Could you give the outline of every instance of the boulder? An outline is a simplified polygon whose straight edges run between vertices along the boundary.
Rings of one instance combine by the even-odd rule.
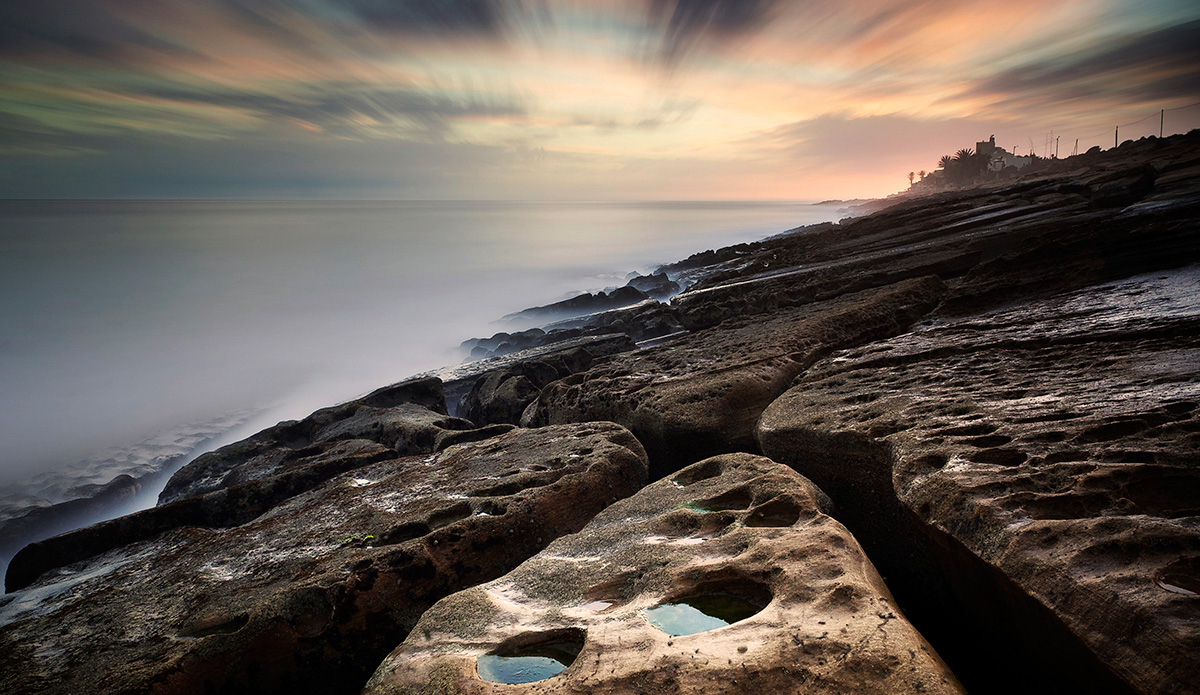
[[[942,624],[923,629],[970,688],[972,684],[956,659],[987,654],[982,670],[998,660],[1021,663],[1025,676],[1015,682],[997,681],[995,672],[983,674],[1001,692],[1031,689],[1078,692],[1197,693],[1200,688],[1200,470],[1200,265],[1180,270],[1150,274],[937,325],[839,355],[815,367],[764,413],[757,433],[764,453],[796,468],[832,496],[843,520],[855,533],[901,599]]]
[[[523,412],[536,400],[542,388],[552,382],[591,367],[598,358],[605,355],[605,351],[580,347],[548,354],[526,360],[510,362],[504,366],[483,373],[475,379],[469,392],[462,396],[456,411],[479,425],[520,424]],[[625,335],[619,347],[631,349],[633,345]]]
[[[406,641],[387,658],[368,683],[365,695],[456,693],[749,693],[962,693],[957,680],[899,610],[886,586],[849,532],[826,514],[828,499],[806,479],[781,464],[747,454],[731,454],[699,462],[609,507],[577,534],[560,539],[504,577],[443,599],[424,615]],[[544,680],[501,686],[485,679],[498,677],[492,665],[512,666],[503,660],[555,652],[569,666]],[[678,625],[691,605],[706,611],[705,624]]]
[[[922,278],[814,304],[728,322],[719,327],[683,336],[654,348],[613,356],[590,370],[552,383],[543,389],[528,423],[547,424],[606,419],[628,426],[645,446],[651,458],[651,478],[657,479],[689,463],[714,454],[754,449],[754,427],[762,410],[790,386],[792,379],[818,358],[832,350],[894,335],[903,331],[936,305],[945,287],[935,278]]]
[[[185,526],[46,573],[26,590],[6,595],[0,610],[0,691],[14,693],[141,693],[358,692],[385,655],[403,640],[420,615],[437,600],[456,591],[501,576],[563,534],[578,531],[601,509],[645,484],[645,453],[627,430],[608,422],[510,432],[478,443],[452,446],[438,454],[384,461],[361,467],[287,499],[251,521],[226,529]]]
[[[300,421],[284,421],[243,440],[202,455],[171,476],[159,498],[159,504],[175,501],[274,474],[294,459],[311,455],[311,447],[341,440],[370,440],[403,455],[432,452],[439,435],[445,432],[474,429],[474,424],[466,420],[447,416],[441,382],[436,379],[415,379],[378,390],[360,399],[317,411]]]

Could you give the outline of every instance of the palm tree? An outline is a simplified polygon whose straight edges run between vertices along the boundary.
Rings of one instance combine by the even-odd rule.
[[[914,177],[915,177],[915,173],[911,171],[908,174],[908,179],[910,183],[910,187],[913,183]]]
[[[954,160],[953,156],[949,155],[945,155],[940,158],[938,166],[943,169],[948,168]]]
[[[919,171],[917,174],[920,180],[922,180],[927,176],[927,172],[923,170]]]
[[[962,162],[969,160],[973,156],[974,152],[971,148],[966,148],[958,150],[955,155],[955,160]]]

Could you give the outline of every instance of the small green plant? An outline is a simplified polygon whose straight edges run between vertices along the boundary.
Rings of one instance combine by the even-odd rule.
[[[341,547],[353,546],[357,547],[370,546],[375,539],[376,536],[369,534],[360,536],[358,535],[349,535],[343,538],[340,542]]]

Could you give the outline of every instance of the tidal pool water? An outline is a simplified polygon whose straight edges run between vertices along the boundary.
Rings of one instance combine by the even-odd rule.
[[[544,644],[528,648],[510,656],[502,656],[494,654],[483,655],[477,659],[477,670],[481,678],[487,681],[508,684],[528,683],[546,679],[558,674],[570,666],[578,655],[579,646],[571,644]]]
[[[703,632],[726,626],[753,616],[762,610],[761,606],[736,596],[718,594],[690,597],[675,603],[666,603],[644,611],[647,620],[655,627],[671,636],[680,636]]]

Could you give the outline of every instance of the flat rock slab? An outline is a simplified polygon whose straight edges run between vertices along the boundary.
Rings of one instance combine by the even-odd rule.
[[[783,465],[750,454],[729,454],[701,461],[606,509],[580,533],[561,538],[503,578],[453,595],[437,603],[373,676],[364,694],[501,693],[959,693],[963,691],[944,664],[898,610],[882,580],[847,529],[821,511],[829,501],[809,481]],[[729,595],[753,603],[762,610],[725,627],[674,637],[648,623],[646,610],[699,595]],[[503,685],[481,679],[476,662],[490,653],[505,655],[535,648],[544,640],[575,643],[579,654],[561,674],[521,685]]]
[[[1048,652],[1072,640],[1092,656],[1091,674],[1111,669],[1118,682],[1096,690],[1153,693],[1200,693],[1200,403],[1200,266],[1147,275],[930,328],[842,354],[816,367],[764,413],[758,433],[764,452],[808,475],[832,496],[841,509],[884,507],[889,496],[922,525],[998,573],[993,585],[971,580],[979,602],[999,604],[1002,593],[1032,598],[1063,630],[1055,645],[1037,645],[1035,639],[1053,636],[1049,622],[1016,624],[1013,630]],[[859,536],[874,534],[884,546],[895,529],[871,529],[870,514],[862,513],[861,528],[847,521]],[[967,561],[948,569],[950,585]],[[887,489],[864,482],[885,476]]]
[[[550,384],[541,391],[532,422],[553,424],[594,420],[611,420],[630,428],[646,448],[651,460],[651,480],[707,456],[754,448],[754,427],[763,409],[790,386],[793,379],[810,364],[831,351],[898,334],[935,307],[946,287],[937,278],[926,277],[844,296],[831,300],[732,321],[646,350],[615,355],[593,369]]]
[[[437,454],[374,463],[333,478],[278,505],[254,520],[226,530],[184,527],[45,574],[28,589],[6,595],[0,608],[0,691],[10,693],[358,692],[382,658],[402,640],[423,611],[444,595],[502,575],[561,535],[577,531],[605,506],[638,490],[646,480],[646,454],[627,430],[608,422],[514,431],[487,440],[451,447]]]
[[[1200,236],[1194,234],[1200,207],[1200,132],[1163,139],[1144,140],[1098,154],[1043,162],[1015,181],[995,182],[965,190],[902,196],[882,212],[836,224],[811,225],[761,241],[697,255],[687,261],[666,268],[674,273],[699,274],[703,279],[671,302],[685,327],[695,330],[737,316],[771,311],[918,276],[936,274],[953,286],[941,311],[970,314],[1024,298],[1040,296],[1200,260]]]

